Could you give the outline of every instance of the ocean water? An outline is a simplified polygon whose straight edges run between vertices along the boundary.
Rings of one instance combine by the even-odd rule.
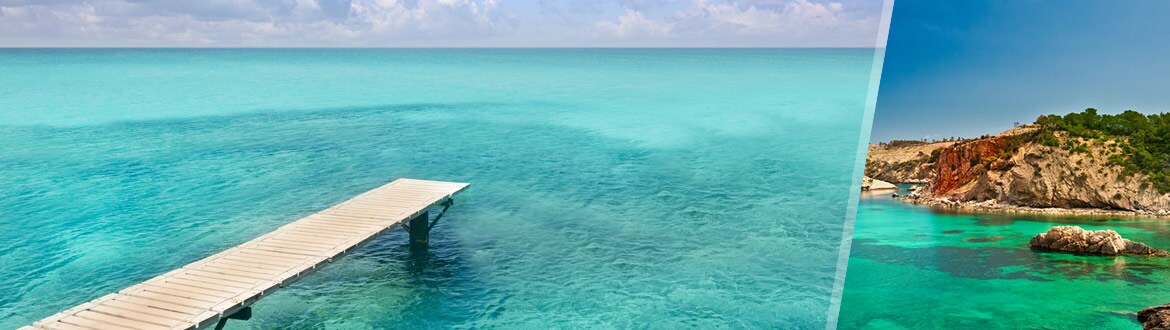
[[[628,328],[824,328],[873,57],[870,49],[608,50],[482,50],[457,49],[211,50],[0,50],[0,316],[0,329],[14,328],[238,244],[399,177],[472,182],[433,233],[429,251],[412,253],[399,230],[256,303],[253,320],[228,322],[230,329],[539,328],[553,327]]]
[[[932,210],[928,208],[904,204],[881,194],[863,196],[859,206],[840,316],[841,329],[1141,329],[1134,313],[1145,307],[1170,303],[1170,259],[1134,256],[1099,256],[1033,251],[1027,245],[1031,237],[1058,225],[1077,225],[1089,230],[1113,229],[1124,237],[1156,247],[1170,248],[1170,222],[1154,219],[1125,219],[994,214],[966,214]]]

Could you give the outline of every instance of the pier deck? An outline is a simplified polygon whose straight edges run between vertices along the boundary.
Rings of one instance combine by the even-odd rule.
[[[409,179],[399,179],[324,210],[288,224],[250,241],[122,290],[58,313],[20,329],[198,329],[210,327],[246,308],[268,294],[296,280],[319,267],[351,252],[365,243],[397,226],[426,215],[429,208],[446,202],[456,193],[466,188],[469,184]]]

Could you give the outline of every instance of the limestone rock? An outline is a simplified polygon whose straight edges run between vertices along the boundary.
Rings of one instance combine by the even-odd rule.
[[[863,176],[862,183],[861,187],[862,191],[881,190],[894,190],[898,189],[896,185],[884,181],[871,178],[867,176]]]
[[[1170,304],[1166,304],[1164,305],[1149,307],[1142,310],[1137,313],[1137,318],[1145,330],[1170,330]]]
[[[1032,238],[1030,242],[1031,247],[1067,252],[1112,255],[1127,254],[1161,256],[1170,256],[1167,251],[1153,248],[1141,243],[1122,238],[1117,232],[1110,230],[1089,231],[1077,226],[1057,226],[1052,228],[1048,232],[1039,234]]]
[[[928,183],[934,176],[934,164],[931,155],[940,149],[950,146],[956,142],[939,142],[925,143],[906,146],[893,146],[882,144],[870,144],[867,155],[865,173],[869,177],[892,183]]]

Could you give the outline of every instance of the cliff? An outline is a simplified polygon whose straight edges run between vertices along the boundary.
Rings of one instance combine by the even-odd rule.
[[[1146,175],[1129,171],[1111,161],[1111,157],[1121,157],[1123,141],[1116,138],[1085,139],[1071,136],[1066,132],[1054,132],[1052,146],[1034,142],[1035,125],[1030,125],[1017,128],[996,136],[960,142],[940,149],[937,161],[933,163],[932,173],[927,188],[912,195],[910,199],[918,203],[977,208],[1034,208],[1099,209],[1159,215],[1170,215],[1170,194],[1162,193],[1152,187]]]
[[[928,183],[934,176],[934,160],[932,156],[937,150],[951,145],[956,142],[936,142],[932,143],[917,143],[906,145],[870,144],[867,155],[865,173],[869,177],[884,181],[895,183]]]

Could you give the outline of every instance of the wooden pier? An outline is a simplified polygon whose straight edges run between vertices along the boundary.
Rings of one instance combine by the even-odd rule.
[[[247,319],[251,313],[250,305],[267,295],[324,265],[355,250],[360,246],[399,225],[407,228],[411,235],[411,244],[426,244],[429,229],[453,203],[450,197],[466,188],[469,184],[409,179],[399,179],[317,213],[293,222],[248,242],[140,283],[56,314],[20,329],[134,329],[138,330],[222,328],[227,319]],[[428,219],[428,209],[438,206],[445,207],[433,222]]]

